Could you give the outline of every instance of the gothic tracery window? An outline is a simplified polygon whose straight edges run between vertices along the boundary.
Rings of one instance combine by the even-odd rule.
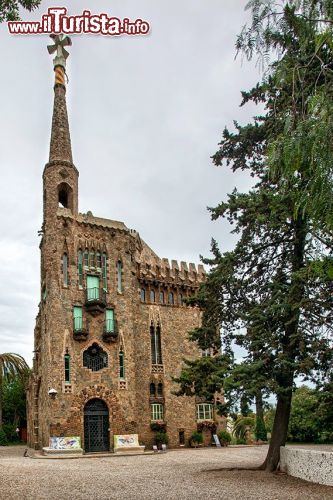
[[[93,343],[83,354],[83,366],[87,367],[93,371],[98,371],[108,366],[108,358],[107,354],[97,343]]]

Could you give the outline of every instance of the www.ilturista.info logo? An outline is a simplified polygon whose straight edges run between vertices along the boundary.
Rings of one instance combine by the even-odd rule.
[[[23,21],[9,21],[8,24],[9,33],[14,34],[28,35],[31,34],[80,34],[84,33],[89,34],[99,34],[111,36],[130,35],[145,35],[149,33],[150,27],[149,23],[140,19],[132,21],[127,18],[120,19],[116,17],[111,17],[104,13],[97,15],[92,14],[90,10],[84,10],[80,16],[67,16],[67,9],[64,7],[53,7],[48,9],[48,13],[43,15],[40,21],[33,21],[29,22]]]

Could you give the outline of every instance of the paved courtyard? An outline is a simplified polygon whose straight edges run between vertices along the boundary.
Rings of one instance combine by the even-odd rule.
[[[261,464],[268,447],[205,449],[189,449],[170,451],[164,454],[126,457],[118,456],[71,459],[32,459],[23,457],[24,447],[0,447],[0,500],[19,499],[44,500],[107,499],[127,500],[136,499],[175,499],[179,500],[196,499],[246,500],[251,499],[292,500],[333,499],[333,488],[309,483],[281,474],[270,474],[254,471],[233,471],[217,470],[223,467],[252,466]]]

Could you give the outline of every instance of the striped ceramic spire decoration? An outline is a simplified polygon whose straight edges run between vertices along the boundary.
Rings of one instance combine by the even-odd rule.
[[[61,85],[65,86],[65,81],[66,59],[68,58],[69,54],[65,47],[73,45],[69,36],[65,36],[61,34],[57,35],[52,34],[50,36],[54,42],[54,45],[48,45],[48,50],[49,54],[57,53],[53,61],[54,65],[55,77],[55,85]]]

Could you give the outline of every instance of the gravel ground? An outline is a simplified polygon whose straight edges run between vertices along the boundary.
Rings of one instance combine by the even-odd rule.
[[[24,446],[0,447],[0,500],[47,500],[106,499],[127,500],[154,499],[173,500],[202,499],[245,500],[249,499],[292,500],[333,499],[333,488],[310,483],[280,474],[271,474],[254,471],[234,471],[218,470],[222,467],[252,466],[261,464],[267,450],[267,446],[245,448],[199,449],[189,449],[170,451],[164,454],[126,457],[118,456],[71,459],[35,459],[23,457]]]

